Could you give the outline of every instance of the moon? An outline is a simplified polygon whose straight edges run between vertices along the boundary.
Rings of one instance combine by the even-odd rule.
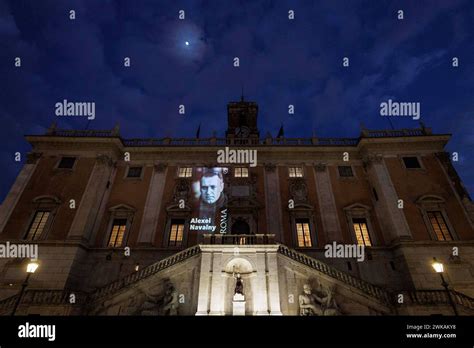
[[[187,40],[185,43],[186,46],[189,46],[189,42]]]

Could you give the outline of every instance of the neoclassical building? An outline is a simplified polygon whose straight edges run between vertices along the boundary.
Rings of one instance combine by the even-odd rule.
[[[45,134],[25,136],[32,148],[22,169],[0,208],[0,245],[38,245],[38,269],[29,279],[27,288],[19,299],[28,258],[0,258],[0,314],[9,315],[18,301],[17,314],[68,315],[372,315],[455,314],[474,315],[474,206],[444,149],[450,138],[450,134],[433,134],[430,128],[372,131],[363,128],[358,138],[286,138],[260,134],[257,125],[258,105],[242,100],[228,104],[228,126],[224,137],[197,138],[127,139],[121,138],[118,126],[109,131],[59,129],[53,124]],[[442,286],[441,279],[432,266],[433,258],[443,263],[449,292]],[[345,252],[326,252],[339,247]],[[361,250],[364,255],[349,254]]]

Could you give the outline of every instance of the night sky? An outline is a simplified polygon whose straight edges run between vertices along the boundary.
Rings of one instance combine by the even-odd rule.
[[[286,137],[310,137],[313,131],[320,137],[359,137],[361,121],[368,129],[390,129],[389,120],[380,115],[380,103],[388,99],[421,103],[421,120],[436,133],[453,133],[448,150],[459,152],[459,162],[454,164],[472,197],[474,190],[474,86],[474,1],[447,0],[443,1],[354,1],[338,0],[316,1],[236,1],[226,0],[204,1],[105,1],[48,1],[0,0],[0,136],[3,142],[0,151],[0,202],[4,198],[24,162],[14,162],[14,152],[27,153],[30,148],[23,136],[27,134],[42,134],[55,119],[60,128],[91,129],[110,129],[119,121],[122,137],[194,137],[201,122],[201,137],[211,136],[214,130],[223,138],[227,123],[226,106],[228,101],[239,101],[243,85],[245,98],[258,103],[260,135],[276,135],[283,122]],[[96,118],[89,123],[85,117],[56,117],[54,105],[64,99],[71,101],[92,101],[96,103]],[[391,117],[394,128],[419,127],[418,121],[405,117]],[[186,115],[177,113],[180,103],[186,106]],[[233,67],[233,57],[240,57],[240,68]],[[295,105],[295,115],[288,115],[288,104]],[[178,10],[185,10],[185,20],[178,20]],[[124,67],[124,57],[131,57],[131,67]],[[459,57],[459,67],[452,67],[452,57]],[[294,10],[295,20],[288,20],[288,10]],[[343,68],[343,57],[348,57],[350,66]],[[398,10],[404,10],[404,20],[398,20]],[[15,57],[21,57],[21,67],[15,67]],[[76,19],[70,20],[70,10],[76,11]]]

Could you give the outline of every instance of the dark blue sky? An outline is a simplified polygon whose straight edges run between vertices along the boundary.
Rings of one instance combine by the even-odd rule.
[[[3,141],[0,151],[0,202],[5,197],[23,163],[14,163],[14,152],[26,153],[30,148],[22,136],[26,134],[42,134],[55,119],[60,127],[84,129],[88,124],[86,118],[56,118],[54,105],[65,98],[71,101],[95,101],[97,118],[89,123],[89,128],[110,129],[118,120],[123,137],[192,137],[201,122],[201,137],[211,136],[213,130],[223,137],[226,126],[226,103],[240,98],[242,84],[247,98],[259,104],[259,122],[261,134],[276,134],[282,122],[285,127],[285,135],[291,137],[310,137],[313,129],[319,137],[358,137],[360,121],[372,129],[390,128],[388,120],[379,115],[379,104],[388,99],[421,103],[421,120],[436,132],[454,134],[447,150],[459,152],[460,160],[454,164],[472,196],[474,192],[474,87],[474,1],[449,0],[439,1],[354,1],[338,0],[316,1],[236,1],[226,0],[204,1],[105,1],[50,1],[0,0],[0,135]],[[395,128],[418,127],[418,122],[407,118],[391,118]],[[342,68],[342,57],[350,57],[350,68]],[[123,67],[123,57],[131,57],[131,68]],[[178,104],[186,105],[186,115],[178,115]],[[180,8],[186,11],[185,21],[177,19]],[[14,67],[14,57],[21,57],[22,68]],[[233,68],[233,57],[240,57],[240,68]],[[288,115],[288,104],[295,104],[295,115]],[[398,9],[404,10],[405,20],[397,20]],[[459,67],[452,68],[452,57],[459,57]],[[295,20],[288,20],[288,10],[295,10]],[[76,10],[76,20],[69,20],[70,9]]]

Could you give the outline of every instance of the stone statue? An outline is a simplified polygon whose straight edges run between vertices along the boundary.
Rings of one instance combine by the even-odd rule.
[[[237,273],[236,282],[236,284],[234,294],[239,294],[243,295],[243,284],[240,273]]]
[[[303,294],[299,295],[299,299],[300,315],[302,316],[306,316],[323,315],[323,310],[321,305],[323,300],[315,294],[312,294],[311,288],[309,284],[304,284],[303,289]]]
[[[300,316],[306,316],[321,315],[328,316],[339,315],[340,312],[334,297],[334,288],[330,288],[327,290],[323,289],[322,285],[319,283],[319,289],[313,295],[311,287],[308,283],[303,286],[303,294],[299,295]]]
[[[179,304],[178,297],[178,292],[172,283],[166,280],[165,285],[165,292],[163,296],[156,296],[150,295],[145,292],[146,299],[141,308],[141,315],[154,315],[171,316],[178,315],[178,308]]]

